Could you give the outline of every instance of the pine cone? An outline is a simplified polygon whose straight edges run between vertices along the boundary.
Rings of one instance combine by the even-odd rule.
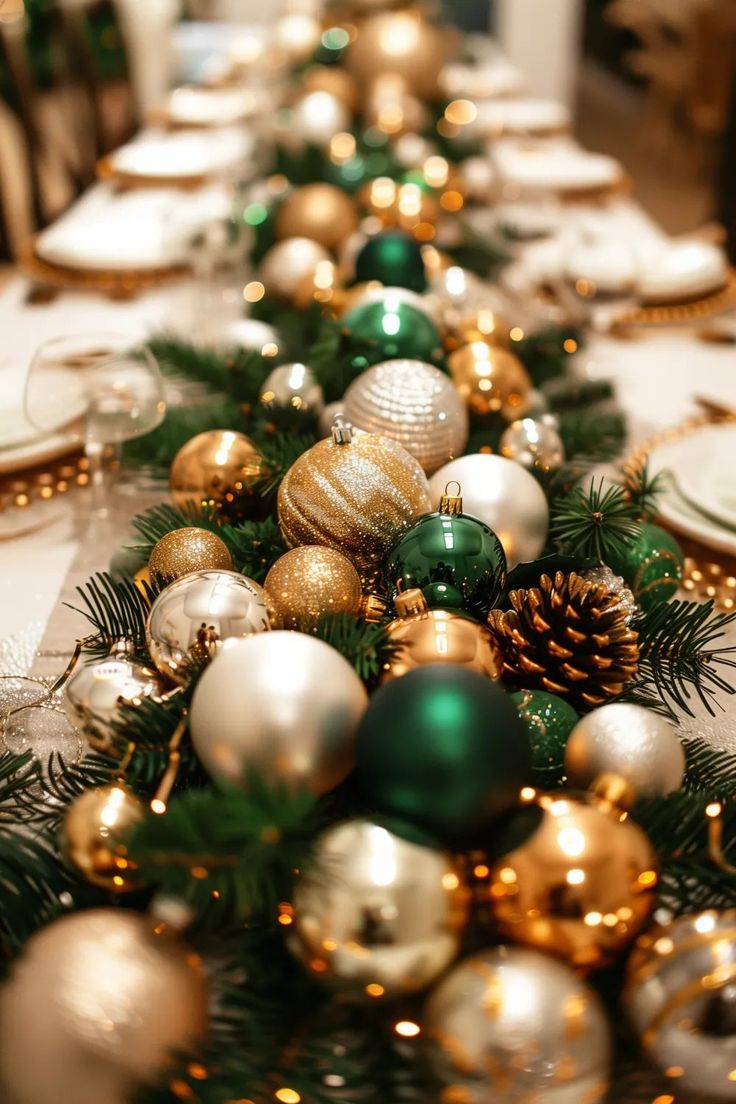
[[[586,581],[574,573],[557,572],[553,580],[544,574],[536,588],[512,591],[509,596],[512,610],[492,610],[487,620],[503,652],[506,674],[526,687],[543,689],[587,706],[598,706],[621,693],[625,686],[636,674],[639,654],[637,633],[627,626],[628,611],[622,607],[620,597],[598,583]]]

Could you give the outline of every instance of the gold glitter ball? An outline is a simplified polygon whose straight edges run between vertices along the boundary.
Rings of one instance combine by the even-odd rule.
[[[531,388],[531,380],[523,364],[514,354],[500,347],[490,345],[485,341],[473,341],[462,346],[450,355],[448,362],[451,376],[459,393],[474,415],[483,416],[500,412],[507,421],[513,421],[523,412],[526,398]]]
[[[268,573],[264,583],[273,627],[308,632],[314,631],[321,616],[326,613],[360,614],[361,584],[357,571],[347,558],[335,549],[314,545],[306,545],[291,550],[277,560]]]
[[[226,545],[216,534],[198,527],[186,527],[169,532],[157,542],[152,551],[149,560],[149,570],[152,581],[161,588],[183,576],[199,570],[233,570],[232,558]]]

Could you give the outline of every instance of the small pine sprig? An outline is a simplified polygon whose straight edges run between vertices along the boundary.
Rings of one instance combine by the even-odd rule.
[[[349,614],[329,614],[323,614],[318,623],[315,635],[336,649],[354,668],[359,677],[365,682],[369,683],[377,679],[381,671],[397,653],[401,646],[396,644],[389,636],[386,625],[364,621]]]
[[[659,499],[664,489],[662,472],[650,475],[647,462],[642,463],[634,462],[624,465],[622,472],[622,484],[627,500],[636,506],[641,519],[646,520],[653,518],[657,515]]]
[[[265,470],[264,475],[257,485],[258,492],[265,498],[271,496],[276,490],[289,469],[297,459],[315,443],[315,435],[276,432],[260,441],[259,448],[264,461]]]
[[[240,348],[221,350],[201,346],[166,333],[149,338],[148,347],[165,374],[175,377],[188,379],[243,401],[257,401],[260,386],[272,366],[271,362],[258,351]]]
[[[145,468],[160,476],[166,476],[175,455],[191,438],[203,432],[224,427],[244,431],[248,428],[239,403],[226,397],[219,396],[209,400],[196,403],[190,406],[169,406],[164,422],[149,434],[126,442],[123,451],[123,457],[126,464]]]
[[[626,550],[628,544],[638,533],[638,508],[627,500],[623,488],[615,486],[605,488],[602,478],[597,485],[592,480],[588,488],[576,487],[567,495],[556,498],[550,526],[552,537],[556,546],[560,551],[587,557],[592,557],[605,564],[611,556],[620,557]]]
[[[76,588],[81,600],[81,608],[68,604],[71,609],[85,617],[92,627],[90,646],[96,645],[108,651],[117,640],[131,640],[137,652],[145,649],[145,624],[154,592],[149,588],[145,594],[128,579],[116,580],[107,572],[98,572],[85,584]]]

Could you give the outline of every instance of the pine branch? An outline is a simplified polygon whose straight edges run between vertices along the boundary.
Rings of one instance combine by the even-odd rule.
[[[627,502],[622,488],[614,486],[604,489],[604,483],[602,479],[597,486],[593,480],[587,489],[576,487],[566,496],[555,500],[555,508],[550,527],[552,538],[560,551],[578,554],[584,557],[593,557],[600,562],[606,562],[612,554],[622,555],[630,541],[636,537],[638,530],[636,507]]]
[[[40,765],[31,750],[21,755],[6,753],[0,756],[0,826],[7,822],[16,822],[25,819],[22,815],[22,803],[29,791],[33,791],[41,781]]]
[[[151,605],[151,598],[144,596],[131,580],[123,579],[115,580],[107,571],[95,574],[89,582],[76,588],[82,602],[82,609],[68,604],[71,609],[85,617],[92,627],[97,638],[108,650],[116,641],[124,639],[132,641],[138,651],[145,649],[145,621]]]
[[[307,355],[307,360],[322,388],[326,402],[340,401],[352,377],[345,372],[346,354],[341,322],[327,317],[322,319],[319,332]]]
[[[578,350],[584,343],[582,331],[568,326],[551,326],[524,337],[521,341],[514,344],[513,351],[521,359],[530,375],[535,386],[539,387],[556,377],[562,377],[566,372],[571,349]]]
[[[124,461],[128,464],[146,467],[155,474],[166,476],[173,459],[182,446],[199,433],[224,427],[235,430],[247,430],[247,425],[239,403],[223,397],[189,406],[169,406],[163,423],[151,433],[127,442],[123,451]]]
[[[149,339],[148,346],[163,371],[167,374],[205,384],[210,388],[243,402],[256,403],[263,381],[274,366],[272,359],[262,355],[259,351],[235,347],[225,350],[208,348],[182,340],[174,335],[164,333]]]
[[[612,382],[607,379],[595,379],[591,380],[574,376],[563,375],[548,380],[540,389],[547,400],[551,412],[558,413],[576,407],[583,407],[588,408],[593,404],[614,399],[614,391]]]
[[[486,233],[482,235],[475,231],[467,222],[462,222],[462,238],[458,245],[448,247],[447,251],[452,258],[455,264],[484,279],[490,278],[508,259],[509,255],[500,236],[494,237]]]
[[[52,752],[43,772],[38,768],[38,774],[41,784],[28,784],[25,789],[17,794],[17,819],[21,822],[33,824],[35,831],[53,832],[57,830],[61,820],[70,804],[90,788],[105,785],[111,782],[118,764],[112,760],[102,756],[88,754],[78,763],[68,765],[58,752]],[[28,783],[32,783],[31,775]]]
[[[658,510],[658,501],[664,489],[663,473],[649,474],[647,461],[640,463],[624,466],[623,471],[623,485],[627,499],[637,508],[640,518],[646,520],[656,517]]]
[[[316,442],[313,435],[278,432],[258,443],[266,468],[266,474],[258,485],[258,491],[265,499],[273,494],[294,462]]]
[[[325,614],[320,618],[315,635],[336,649],[354,668],[361,679],[366,682],[374,681],[383,669],[401,648],[390,638],[385,625],[365,621],[347,614]]]
[[[623,413],[619,410],[588,408],[583,410],[575,409],[560,411],[558,415],[559,422],[558,431],[563,443],[567,462],[582,459],[586,467],[611,459],[619,454],[625,438],[625,419]]]
[[[0,885],[2,889],[3,908],[0,912],[0,959],[19,949],[35,930],[65,910],[59,898],[74,886],[74,882],[64,869],[48,840],[41,837],[33,838],[14,829],[0,825]]]

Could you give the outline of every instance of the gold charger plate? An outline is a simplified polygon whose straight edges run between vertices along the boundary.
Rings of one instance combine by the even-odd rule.
[[[114,163],[114,155],[108,155],[100,160],[97,165],[97,174],[99,179],[116,187],[121,190],[128,190],[146,188],[175,188],[185,191],[193,191],[203,186],[209,178],[205,173],[186,175],[182,174],[170,175],[157,175],[133,173],[118,169]]]
[[[722,287],[702,296],[665,303],[642,305],[625,309],[615,316],[609,327],[609,332],[616,336],[625,336],[630,329],[688,325],[714,316],[732,309],[736,306],[736,270],[730,268],[726,282]]]
[[[152,288],[182,277],[190,270],[187,265],[164,266],[157,268],[120,270],[92,269],[76,269],[44,260],[36,252],[34,237],[19,254],[18,266],[23,273],[38,283],[66,290],[91,291],[122,299],[132,298]]]

